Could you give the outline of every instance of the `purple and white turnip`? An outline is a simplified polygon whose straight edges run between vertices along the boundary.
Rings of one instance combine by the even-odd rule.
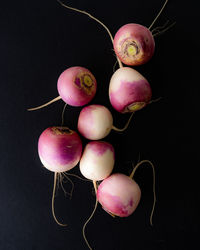
[[[78,130],[81,135],[90,140],[99,140],[105,137],[109,134],[112,129],[119,132],[122,132],[126,130],[129,124],[133,114],[130,117],[124,128],[120,129],[114,126],[113,123],[113,117],[111,113],[108,108],[102,105],[93,104],[87,106],[82,109],[79,115],[78,120]]]
[[[71,169],[77,165],[80,159],[82,152],[82,143],[80,138],[78,134],[74,131],[66,127],[49,127],[43,131],[39,138],[38,145],[38,151],[40,159],[44,167],[51,171],[58,173],[67,171]]]
[[[110,176],[101,182],[101,183],[98,188],[97,193],[97,198],[99,202],[102,206],[104,210],[111,214],[115,216],[124,217],[126,217],[130,215],[134,212],[138,205],[141,197],[141,192],[140,188],[137,183],[128,176],[125,175],[120,173],[115,173]]]
[[[130,112],[134,112],[141,109],[146,106],[150,102],[152,95],[152,91],[149,82],[137,71],[129,67],[122,67],[117,70],[112,76],[109,86],[109,95],[110,101],[113,107],[114,108],[119,112],[123,113]]]
[[[28,109],[30,111],[37,110],[49,105],[50,104],[60,99],[61,99],[67,104],[71,106],[83,106],[89,103],[94,97],[96,93],[97,85],[96,79],[95,78],[93,74],[87,69],[83,67],[77,66],[73,67],[71,67],[62,72],[58,79],[57,83],[57,87],[59,95],[59,96],[49,102],[37,107]]]
[[[80,161],[80,171],[84,177],[93,181],[99,181],[104,179],[108,177],[111,173],[113,169],[115,160],[115,155],[113,146],[109,143],[102,141],[92,141],[87,144],[84,149],[83,154]]]
[[[57,178],[61,177],[64,172],[69,170],[73,168],[77,165],[80,160],[82,152],[82,143],[80,138],[78,134],[74,131],[66,127],[62,127],[54,126],[55,127],[50,127],[44,130],[40,136],[38,142],[38,151],[39,157],[44,167],[53,172],[54,172],[54,182],[52,200],[52,213],[53,217],[57,224],[61,226],[65,226],[65,224],[60,223],[55,216],[54,207],[55,190],[56,188]]]
[[[152,218],[155,206],[156,201],[155,188],[155,171],[154,166],[151,161],[147,160],[142,160],[135,166],[130,176],[125,175],[120,173],[116,173],[112,174],[101,182],[102,183],[98,186],[97,195],[97,200],[102,206],[104,210],[113,216],[123,217],[127,217],[131,215],[135,210],[140,202],[141,196],[141,190],[139,186],[133,178],[136,170],[140,166],[145,163],[147,163],[151,165],[153,172],[153,188],[154,200],[150,218],[150,222],[152,226]]]
[[[114,46],[114,50],[119,59],[125,64],[127,65],[134,66],[143,64],[149,61],[153,55],[154,53],[155,47],[155,43],[154,38],[150,30],[146,27],[142,25],[134,23],[130,23],[123,26],[119,29],[115,35],[113,44]]]

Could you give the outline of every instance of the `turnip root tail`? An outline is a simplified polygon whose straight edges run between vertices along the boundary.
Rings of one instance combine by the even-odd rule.
[[[139,166],[145,163],[149,163],[151,165],[153,172],[153,196],[154,198],[153,205],[150,217],[150,222],[151,226],[153,226],[152,219],[154,212],[156,201],[155,183],[155,168],[152,162],[148,160],[143,160],[138,163],[137,164],[134,168],[130,176],[130,178],[134,178],[133,177],[135,173],[135,172]]]
[[[68,195],[69,195],[71,200],[72,196],[74,188],[74,184],[72,180],[64,173],[62,172],[63,173],[58,173],[58,184],[60,184],[65,196]],[[63,184],[64,181],[65,183],[64,179],[65,178],[70,182],[72,187],[70,192],[67,192],[64,187]]]
[[[53,217],[57,224],[61,226],[66,226],[66,224],[63,224],[58,221],[55,215],[54,202],[55,198],[55,194],[57,179],[58,173],[55,172],[54,175],[54,183],[53,187],[52,202],[52,211]]]
[[[40,109],[45,107],[51,104],[52,103],[53,103],[61,99],[61,97],[59,96],[46,103],[40,106],[32,108],[29,108],[28,111],[32,111]]]
[[[61,127],[65,126],[64,125],[64,115],[67,104],[66,102],[63,108],[62,113]]]
[[[159,101],[164,97],[159,97],[155,99],[153,99],[147,104],[151,104]]]
[[[151,24],[148,29],[150,30],[153,26],[154,24],[157,20],[163,11],[168,1],[169,0],[165,0],[165,1],[162,7],[157,15]]]
[[[173,24],[168,25],[169,21],[169,19],[163,26],[157,27],[155,28],[151,30],[151,29],[156,21],[159,17],[164,9],[168,1],[169,0],[166,0],[163,5],[161,9],[156,17],[153,21],[151,25],[150,25],[148,29],[150,30],[153,36],[154,37],[162,34],[174,26],[176,22],[171,23]]]
[[[118,132],[124,132],[128,127],[130,123],[130,121],[131,121],[134,114],[134,113],[133,111],[129,118],[125,126],[123,127],[125,128],[120,129],[114,126],[112,126],[112,129]]]
[[[66,172],[61,174],[64,174],[66,176],[67,175],[75,177],[83,181],[91,182],[91,180],[84,178],[81,177],[75,174],[70,173]]]
[[[77,9],[78,8],[74,8],[63,3],[62,1],[58,0],[57,0],[62,6],[69,9],[74,11],[79,12],[88,16],[92,19],[94,20],[103,26],[107,32],[110,37],[112,43],[113,43],[113,39],[114,40],[112,35],[110,31],[107,26],[98,19],[89,13],[85,11]],[[122,63],[117,56],[117,60],[119,64],[119,67],[123,67]]]
[[[96,210],[98,204],[97,195],[96,196],[96,200],[94,208],[89,218],[88,219],[85,223],[82,230],[83,237],[89,249],[92,250],[91,246],[89,244],[85,234],[85,229],[87,225],[92,218]],[[97,186],[96,181],[93,181],[94,189],[95,189],[95,193],[97,193]]]
[[[171,28],[177,23],[175,22],[173,22],[173,23],[167,26],[166,25],[166,24],[161,27],[158,27],[152,30],[152,34],[154,38],[155,37],[162,34]],[[166,23],[168,23],[167,21]]]

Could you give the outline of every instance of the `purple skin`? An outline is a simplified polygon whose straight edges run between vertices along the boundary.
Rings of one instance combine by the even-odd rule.
[[[110,101],[113,107],[114,108],[119,112],[123,113],[130,112],[134,112],[144,107],[150,102],[152,95],[152,93],[150,85],[148,82],[140,73],[133,69],[128,67],[125,67],[118,69],[113,75],[110,82],[109,93],[109,95]]]
[[[129,177],[123,174],[122,174],[116,173],[118,174],[113,174],[101,182],[101,183],[98,188],[97,193],[97,198],[99,202],[102,206],[105,211],[114,215],[121,217],[126,217],[130,215],[134,212],[138,205],[141,197],[141,191],[137,183]]]
[[[96,93],[97,84],[95,78],[92,74],[88,69],[81,67],[77,66],[75,67],[71,67],[64,71],[60,76],[58,80],[57,86],[59,94],[63,100],[64,101],[68,104],[72,106],[81,106],[85,105],[91,101]]]
[[[109,143],[102,141],[90,141],[86,146],[80,161],[80,170],[83,176],[87,178],[88,179],[97,181],[102,180],[109,176],[111,173],[113,169],[115,160],[115,154],[113,146]]]
[[[140,81],[126,82],[121,82],[121,84],[118,90],[110,93],[110,101],[113,107],[118,111],[122,113],[131,112],[128,107],[132,104],[135,103],[145,103],[141,106],[144,107],[151,99],[151,91],[148,82],[144,80],[138,80]]]
[[[93,118],[92,113],[94,105],[90,105],[85,107],[81,110],[78,120],[78,130],[83,136],[87,138],[88,137],[89,139],[92,138],[93,134],[92,131],[91,127],[92,128],[94,123],[93,122]]]
[[[131,23],[123,26],[118,30],[114,38],[114,49],[116,54],[119,58],[124,64],[134,66],[143,64],[149,61],[153,55],[154,53],[155,47],[155,43],[154,38],[150,30],[144,26],[139,24]]]
[[[93,104],[94,105],[89,105],[83,108],[80,113],[78,120],[78,131],[86,138],[92,140],[98,140],[103,138],[109,134],[113,124],[113,118],[111,112],[105,107],[106,106]]]
[[[38,143],[38,151],[40,159],[44,166],[49,170],[55,172],[62,172],[67,171],[76,166],[80,159],[82,151],[82,144],[81,140],[79,136],[76,132],[71,130],[66,127],[49,127],[40,135]]]
[[[108,150],[111,150],[109,151],[113,152],[113,156],[115,159],[114,154],[114,150],[113,146],[109,143],[102,141],[92,141],[87,144],[88,150],[90,150],[94,151],[95,154],[101,156]]]

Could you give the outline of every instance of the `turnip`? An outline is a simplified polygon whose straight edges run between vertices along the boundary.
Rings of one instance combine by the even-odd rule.
[[[92,141],[87,144],[83,152],[80,162],[80,171],[84,177],[88,179],[93,181],[94,189],[95,189],[95,193],[97,193],[97,181],[100,181],[108,177],[111,173],[114,167],[115,155],[113,146],[109,143],[102,141]],[[97,199],[97,195],[96,198],[95,206],[92,213],[89,218],[85,223],[82,230],[83,236],[87,245],[90,249],[92,249],[89,244],[86,238],[85,234],[85,230],[86,226],[91,219],[94,214],[97,207],[98,202]]]
[[[87,15],[94,20],[99,23],[105,28],[109,35],[113,44],[114,50],[120,67],[123,67],[122,62],[127,65],[133,65],[131,66],[139,65],[143,64],[149,61],[154,54],[155,46],[154,36],[158,35],[164,32],[168,29],[172,27],[173,24],[166,27],[166,24],[162,27],[158,27],[152,30],[151,29],[158,18],[164,9],[168,1],[169,0],[165,0],[164,4],[159,12],[156,17],[148,28],[140,24],[132,23],[126,24],[121,27],[116,33],[114,39],[110,31],[105,24],[104,24],[98,19],[87,12],[76,8],[71,7],[63,3],[59,0],[56,0],[64,7],[83,14]]]
[[[113,170],[115,157],[114,150],[113,146],[109,143],[102,141],[92,141],[87,144],[83,152],[83,154],[80,161],[80,171],[84,177],[93,181],[99,181],[104,179],[110,175],[112,171]]]
[[[30,111],[39,109],[44,107],[60,99],[61,99],[67,104],[73,106],[83,106],[87,104],[92,100],[96,93],[97,83],[95,78],[91,72],[87,69],[83,67],[77,66],[73,67],[71,67],[62,72],[58,79],[57,86],[59,96],[47,103],[37,107],[28,109]]]
[[[128,176],[125,175],[120,173],[116,173],[114,174],[113,174],[107,178],[99,185],[97,193],[97,198],[99,202],[105,210],[112,214],[116,216],[122,217],[126,217],[133,213],[139,203],[141,195],[141,191],[140,188],[137,183]]]
[[[124,64],[134,66],[143,64],[150,60],[154,53],[155,47],[155,43],[154,38],[150,30],[146,27],[142,25],[134,23],[130,23],[123,26],[119,29],[115,35],[114,40],[114,50],[116,54],[119,58]]]
[[[55,220],[59,225],[64,226],[64,224],[61,224],[56,218],[54,210],[54,203],[56,183],[58,178],[66,171],[71,169],[77,165],[81,157],[82,151],[82,143],[80,138],[78,134],[74,131],[66,127],[58,127],[54,126],[48,128],[43,131],[39,138],[38,145],[38,151],[39,157],[44,167],[53,172],[54,172],[54,183],[52,199],[52,213]]]
[[[156,201],[155,186],[155,171],[154,166],[151,161],[147,160],[142,160],[134,167],[132,173],[128,176],[124,174],[118,173],[111,174],[107,178],[103,179],[101,183],[97,186],[95,179],[95,173],[89,176],[93,182],[96,194],[96,200],[94,208],[90,216],[84,225],[82,231],[84,239],[89,249],[92,250],[92,249],[85,235],[85,230],[86,226],[93,216],[97,208],[98,202],[102,205],[102,207],[107,213],[113,217],[117,216],[120,217],[127,217],[131,215],[135,210],[140,202],[141,196],[141,190],[139,186],[133,179],[135,172],[141,164],[147,163],[151,165],[153,172],[153,192],[154,198],[153,205],[150,217],[150,224],[153,225],[152,220],[153,215]],[[85,164],[87,169],[87,165],[90,165],[88,169],[91,171],[92,163],[89,158],[91,154],[87,154],[86,158],[89,164]],[[100,166],[95,166],[98,164],[94,163],[94,171],[100,172],[99,171]],[[91,142],[93,145],[97,142]],[[103,162],[103,166],[107,165]]]
[[[124,128],[120,129],[115,127],[113,124],[113,117],[111,113],[108,108],[102,105],[100,105],[92,104],[87,106],[82,109],[79,115],[78,122],[78,131],[86,138],[92,140],[97,140],[101,139],[105,137],[109,134],[112,129],[119,132],[123,132],[128,126],[132,117],[133,113],[130,117]]]
[[[109,95],[110,101],[113,107],[114,108],[119,112],[123,113],[130,112],[134,112],[141,109],[146,106],[150,102],[152,95],[152,93],[150,85],[146,79],[137,71],[129,67],[122,67],[117,70],[112,76],[110,81],[109,90]]]
[[[164,4],[156,17],[152,23],[148,28],[140,24],[135,23],[131,23],[123,25],[115,34],[113,44],[115,53],[122,62],[127,65],[135,66],[143,64],[149,61],[152,57],[154,53],[155,47],[155,42],[154,37],[164,32],[168,29],[172,27],[173,24],[166,27],[167,23],[162,27],[158,27],[152,30],[151,29],[158,18],[167,4],[168,0],[165,0]]]
[[[132,172],[130,176],[125,175],[120,173],[116,173],[111,175],[107,178],[102,181],[98,188],[97,193],[97,199],[104,209],[106,211],[113,216],[126,217],[130,215],[134,212],[138,205],[141,197],[141,192],[140,188],[136,182],[132,179],[138,167],[142,164],[146,163],[150,164],[153,170],[153,185],[154,201],[152,210],[150,218],[150,222],[152,226],[152,218],[154,210],[156,200],[155,191],[155,172],[153,164],[148,160],[143,160],[136,165]]]

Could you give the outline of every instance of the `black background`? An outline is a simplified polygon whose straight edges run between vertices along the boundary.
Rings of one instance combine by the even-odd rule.
[[[72,199],[65,197],[61,189],[57,192],[55,203],[56,214],[59,220],[69,225],[65,228],[58,226],[52,218],[51,209],[51,199],[53,184],[53,173],[43,168],[38,157],[37,148],[38,137],[46,127],[61,124],[61,114],[64,103],[60,101],[36,112],[26,112],[27,108],[42,104],[58,96],[56,85],[58,77],[62,71],[71,66],[82,66],[91,70],[97,79],[98,85],[97,95],[92,102],[106,105],[113,113],[115,126],[122,127],[129,116],[118,113],[111,107],[108,97],[108,85],[116,61],[110,39],[103,27],[86,16],[63,8],[56,0],[21,1],[2,1],[0,7],[0,152],[0,250],[65,250],[81,250],[88,249],[82,237],[82,227],[94,207],[95,200],[92,184],[72,177],[75,186]],[[156,50],[152,60],[145,65],[135,68],[149,80],[153,93],[153,99],[163,97],[159,102],[153,103],[144,109],[137,112],[127,131],[121,135],[113,131],[105,140],[112,143],[116,151],[116,160],[115,171],[130,174],[133,164],[140,159],[149,159],[154,163],[156,172],[156,186],[157,202],[153,220],[154,226],[150,227],[149,218],[153,202],[152,185],[152,170],[148,165],[138,168],[135,178],[142,190],[142,199],[134,214],[127,218],[112,218],[99,206],[93,218],[86,228],[86,235],[93,249],[117,250],[172,249],[193,249],[198,247],[199,211],[197,207],[199,196],[199,163],[196,159],[200,144],[194,142],[198,134],[197,120],[199,115],[199,94],[198,90],[199,80],[199,43],[198,8],[193,1],[170,1],[154,27],[162,26],[168,19],[172,22],[176,21],[176,25],[165,33],[155,38]],[[163,4],[161,0],[146,0],[84,1],[64,1],[74,7],[86,10],[106,24],[113,35],[124,24],[134,22],[149,26]],[[68,106],[65,113],[65,125],[75,130],[80,109]],[[78,166],[70,172],[80,175]],[[69,191],[71,187],[67,182],[64,187]]]

